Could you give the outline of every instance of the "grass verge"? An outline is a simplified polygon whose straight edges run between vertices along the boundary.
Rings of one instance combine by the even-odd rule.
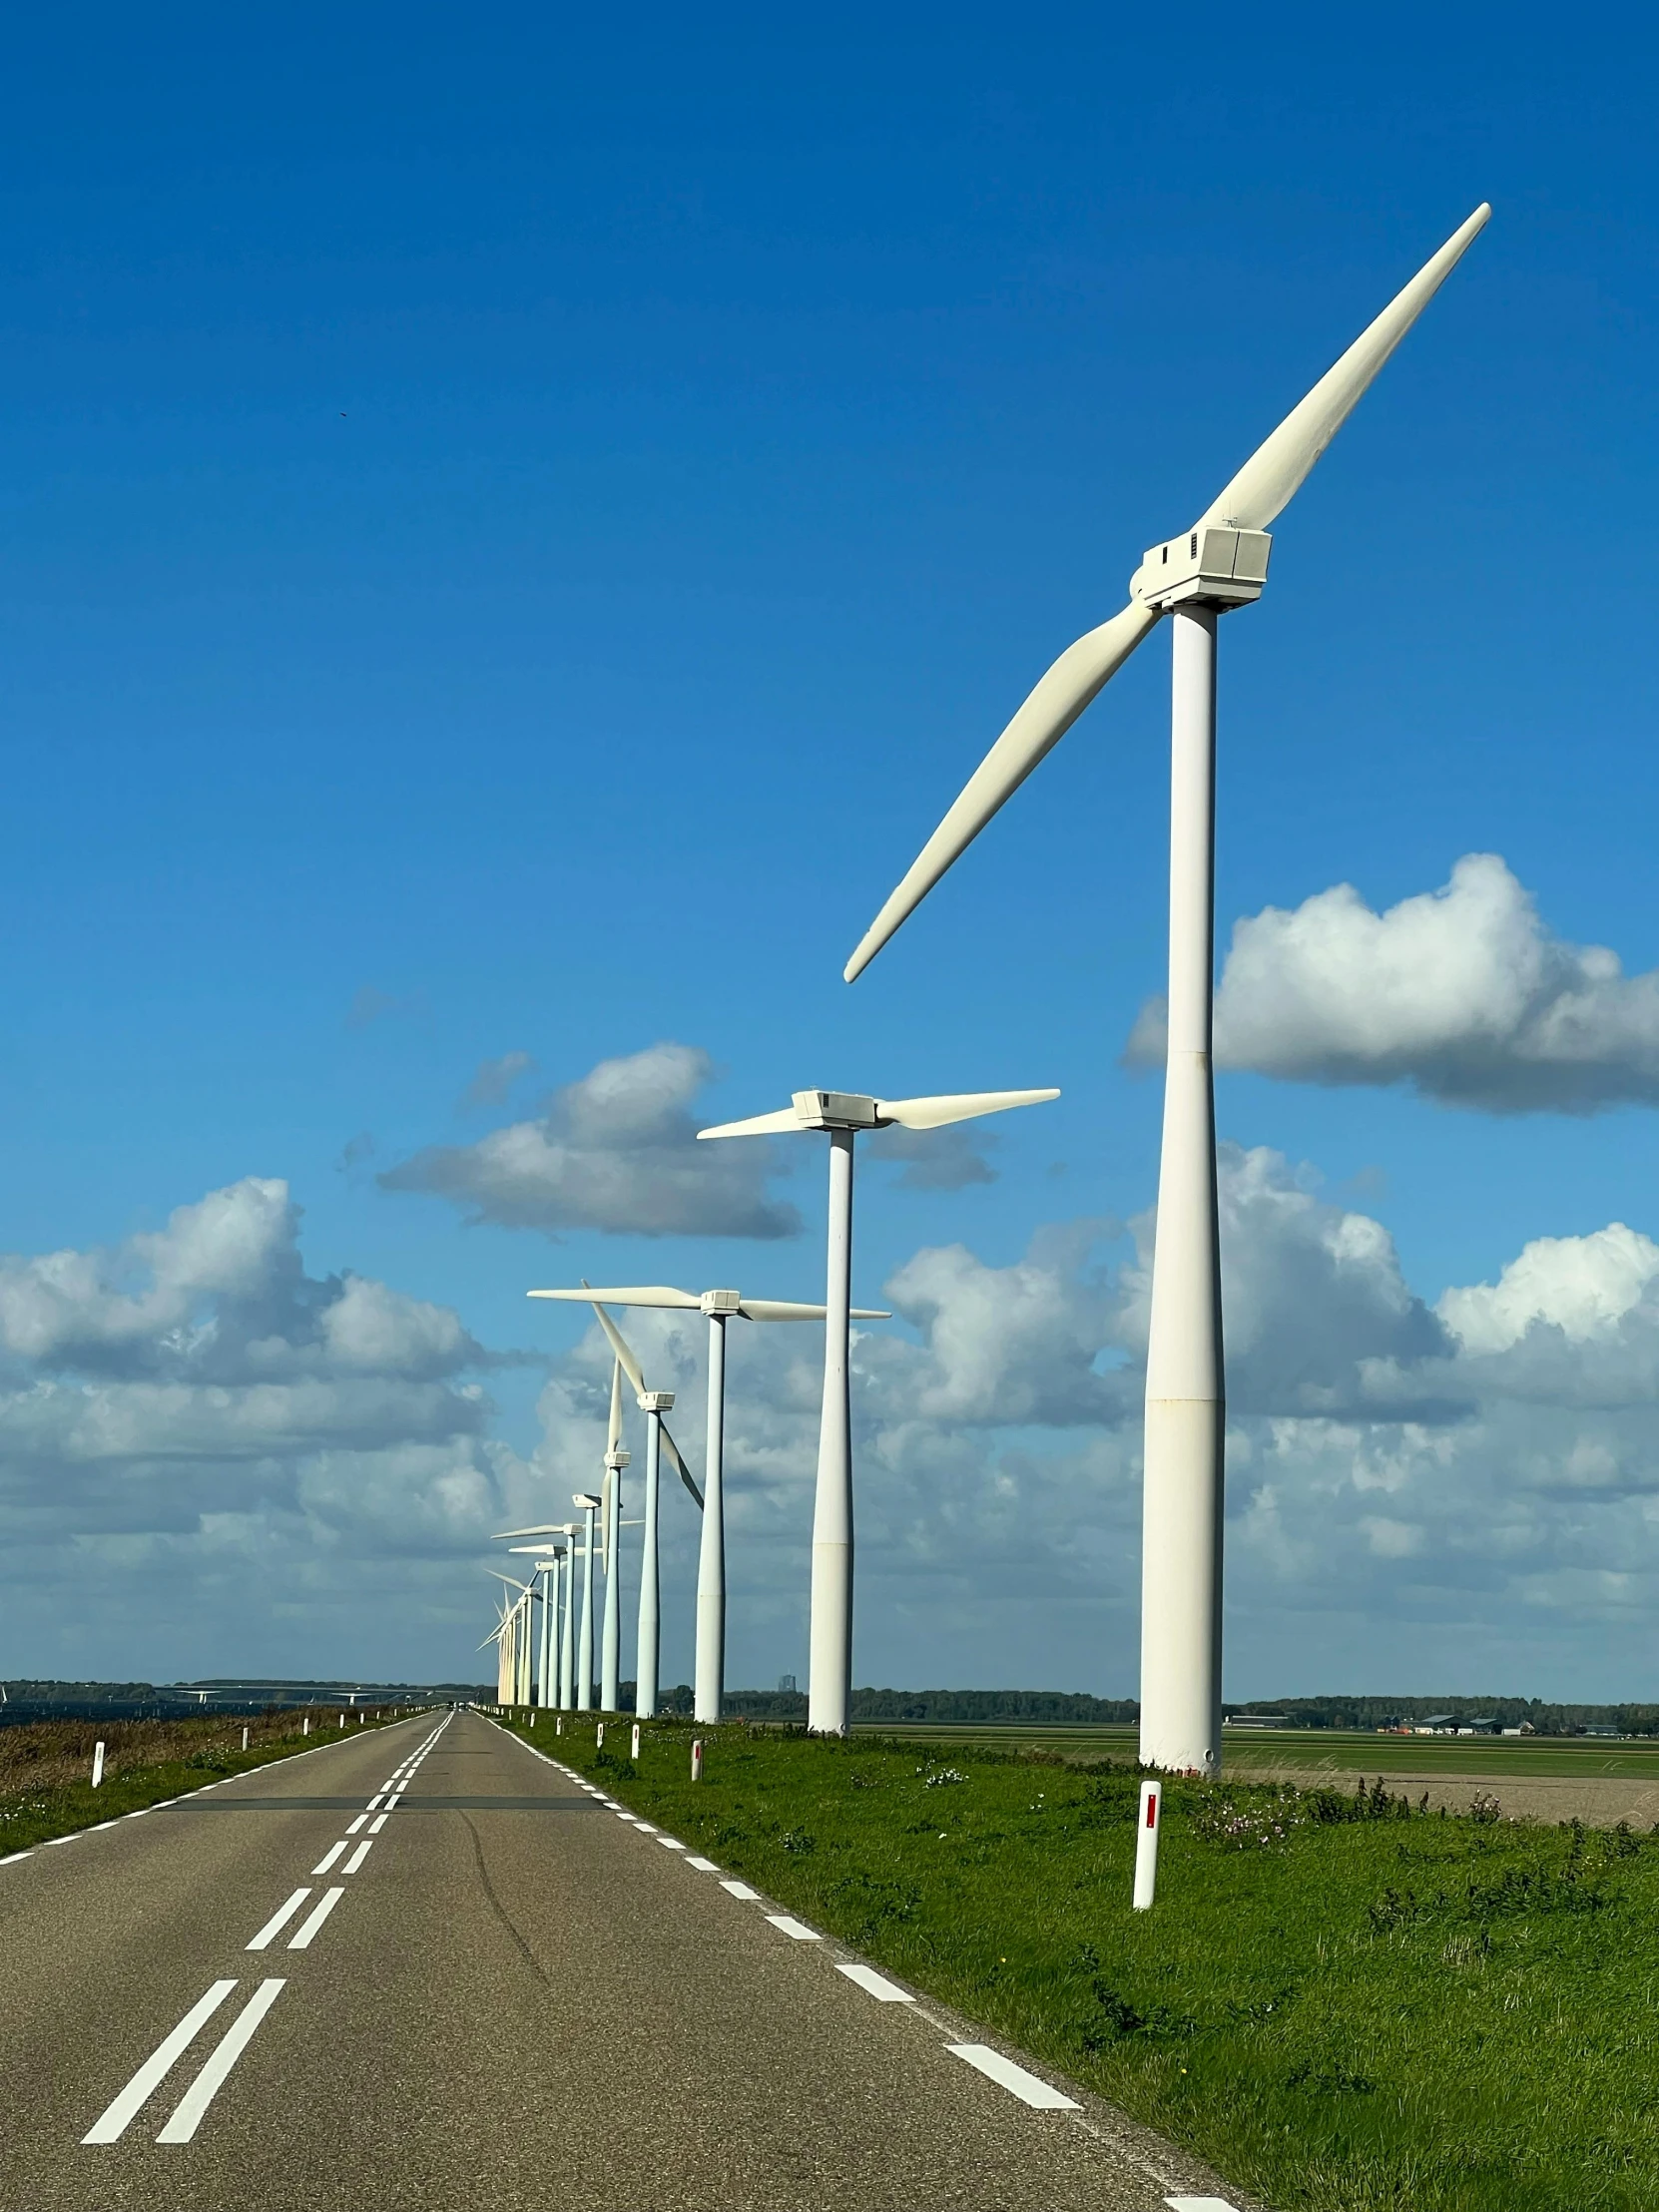
[[[626,1755],[628,1721],[613,1721],[602,1753],[585,1715],[556,1739],[549,1714],[516,1730],[832,1934],[1101,2093],[1286,2212],[1650,2212],[1659,2202],[1659,1837],[1426,1814],[1377,1784],[1358,1790],[1174,1782],[1167,1788],[1158,1904],[1146,1915],[1129,1910],[1138,1776],[1126,1765],[1083,1767],[1042,1755],[856,1738],[844,1745],[732,1727],[705,1731],[705,1781],[690,1782],[688,1724],[647,1724],[638,1768]]]
[[[335,1708],[310,1713],[310,1735],[302,1733],[305,1713],[296,1709],[228,1718],[224,1714],[168,1722],[42,1723],[0,1730],[0,1857],[14,1855],[199,1789],[219,1779],[244,1772],[409,1717],[401,1711],[338,1731]],[[89,1783],[93,1743],[106,1742],[105,1780],[96,1792]],[[240,1748],[244,1725],[251,1736],[248,1750]]]

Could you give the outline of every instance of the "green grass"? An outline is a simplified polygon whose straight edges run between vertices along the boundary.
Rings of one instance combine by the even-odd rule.
[[[1659,2202],[1659,1838],[1426,1815],[1373,1793],[1175,1782],[1168,1786],[1158,1901],[1149,1915],[1129,1910],[1138,1781],[1128,1766],[1091,1768],[954,1741],[943,1747],[857,1736],[845,1746],[731,1727],[707,1732],[706,1780],[690,1783],[688,1725],[651,1725],[636,1772],[621,1722],[601,1755],[585,1721],[553,1743],[546,1717],[528,1736],[815,1923],[1113,2100],[1286,2212],[1650,2212]]]
[[[1228,1769],[1241,1776],[1253,1768],[1299,1766],[1311,1773],[1466,1775],[1516,1781],[1545,1776],[1659,1779],[1659,1741],[1558,1738],[1410,1737],[1368,1731],[1288,1730],[1228,1731],[1223,1748]],[[973,1744],[988,1748],[1041,1748],[1072,1758],[1135,1760],[1138,1733],[1131,1727],[994,1724],[971,1726],[936,1723],[860,1725],[855,1736],[928,1745]]]
[[[0,1731],[0,1857],[23,1852],[110,1820],[193,1792],[223,1777],[252,1770],[406,1717],[399,1713],[338,1732],[333,1709],[311,1716],[311,1735],[301,1735],[303,1714],[295,1710],[249,1717],[250,1750],[240,1749],[244,1716],[215,1716],[166,1722],[41,1723]],[[106,1778],[95,1792],[90,1783],[91,1745],[101,1737],[107,1744]],[[75,1779],[65,1779],[71,1762],[78,1771]]]

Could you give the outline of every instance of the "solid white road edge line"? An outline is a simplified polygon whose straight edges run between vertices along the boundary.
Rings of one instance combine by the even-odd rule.
[[[264,1949],[279,1934],[310,1895],[310,1890],[308,1886],[296,1889],[286,1901],[246,1946],[250,1951]]]
[[[306,1949],[345,1891],[341,1887],[330,1887],[287,1944],[290,1950]]]
[[[858,1962],[836,1961],[836,1970],[881,2002],[915,2003],[915,1997],[870,1967]]]
[[[343,1839],[332,1845],[320,1862],[311,1871],[313,1876],[321,1876],[327,1874],[337,1862],[347,1848],[347,1841]]]
[[[215,2010],[237,1986],[235,1978],[217,1980],[138,2070],[81,2140],[84,2145],[110,2143],[117,2140]]]
[[[209,2105],[285,1984],[282,1978],[268,1978],[263,1982],[217,2046],[156,2139],[160,2143],[180,2143],[192,2140]]]
[[[1037,2109],[1080,2110],[1078,2103],[988,2045],[972,2043],[948,2043],[947,2050],[1008,2090],[1026,2104]]]

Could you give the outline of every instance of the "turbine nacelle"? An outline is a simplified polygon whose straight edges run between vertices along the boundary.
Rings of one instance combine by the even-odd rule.
[[[1132,600],[1161,612],[1178,605],[1199,602],[1225,610],[1260,598],[1268,573],[1272,541],[1269,533],[1207,524],[1148,550],[1129,586]]]

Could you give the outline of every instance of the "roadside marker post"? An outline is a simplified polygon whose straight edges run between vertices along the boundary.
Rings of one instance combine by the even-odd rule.
[[[605,1723],[601,1721],[596,1724],[596,1749],[602,1749],[605,1741]]]
[[[100,1740],[95,1743],[91,1780],[91,1786],[95,1790],[101,1787],[104,1771],[106,1748],[105,1742]]]
[[[245,1724],[242,1731],[242,1749],[245,1753],[250,1747],[250,1726]]]
[[[631,1740],[631,1758],[637,1764],[640,1758],[641,1746],[641,1725],[637,1722],[632,1725]]]
[[[691,1777],[694,1783],[703,1780],[704,1758],[704,1746],[702,1740],[694,1740],[691,1749]]]
[[[1133,1909],[1139,1911],[1149,1910],[1154,1902],[1161,1817],[1162,1783],[1156,1780],[1146,1780],[1141,1785],[1133,1898]]]

